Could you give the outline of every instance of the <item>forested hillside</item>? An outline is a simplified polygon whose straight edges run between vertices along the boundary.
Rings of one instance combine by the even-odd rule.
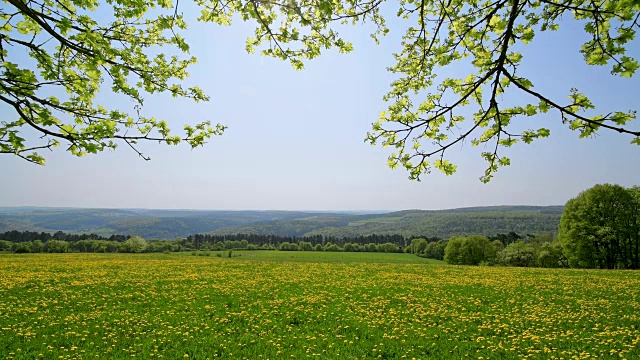
[[[319,215],[311,216],[296,219],[268,221],[239,227],[229,227],[209,232],[209,234],[218,235],[244,234],[273,235],[295,237],[300,237],[315,230],[327,228],[342,227],[347,226],[353,222],[376,218],[385,215],[358,215],[336,214],[323,214]]]
[[[416,236],[429,236],[445,238],[455,235],[465,235],[476,234],[493,235],[500,233],[514,232],[523,234],[552,233],[557,232],[563,206],[538,207],[534,206],[500,206],[498,207],[464,208],[438,211],[408,210],[379,215],[326,215],[297,219],[266,222],[239,227],[223,228],[209,233],[214,234],[234,234],[238,233],[249,234],[289,236],[307,236],[320,235],[334,237],[352,237],[372,235],[400,234],[407,237]]]
[[[215,235],[242,234],[274,235],[289,237],[320,235],[339,238],[346,237],[351,238],[376,234],[380,235],[429,236],[447,238],[452,235],[484,234],[493,235],[512,231],[520,234],[557,232],[562,206],[495,206],[432,211],[410,210],[379,214],[322,213],[286,211],[204,211],[182,210],[114,209],[59,209],[37,208],[0,208],[0,232],[15,230],[24,231],[51,232],[61,231],[79,234],[96,234],[107,237],[114,234],[139,235],[149,239],[172,239],[199,233],[206,233]]]
[[[51,232],[61,231],[85,234],[93,233],[103,236],[109,236],[115,234],[139,235],[151,239],[172,239],[178,237],[185,237],[192,234],[206,232],[225,227],[241,226],[246,224],[283,219],[291,219],[305,217],[313,214],[303,212],[281,211],[205,211],[183,210],[125,209],[15,208],[6,208],[0,208],[0,233],[13,230],[26,231]]]
[[[365,220],[351,223],[346,226],[338,227],[328,227],[311,231],[304,235],[318,235],[342,237],[377,234],[401,234],[407,237],[418,235],[435,236],[443,238],[454,236],[477,234],[488,235],[494,235],[500,233],[516,232],[522,234],[528,234],[557,232],[560,216],[561,215],[516,213],[503,213],[488,212],[484,213],[421,213],[404,215],[390,220],[386,218]]]

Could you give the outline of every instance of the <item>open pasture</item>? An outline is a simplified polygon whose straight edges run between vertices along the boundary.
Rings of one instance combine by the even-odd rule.
[[[174,359],[183,358],[273,359],[294,358],[349,359],[440,359],[444,358],[503,359],[542,358],[547,359],[640,358],[640,273],[629,271],[589,271],[447,266],[439,264],[409,264],[374,262],[323,262],[249,259],[249,254],[234,258],[155,254],[128,255],[31,254],[27,255],[0,255],[0,358],[7,359],[121,359],[134,357]]]
[[[366,252],[329,252],[307,251],[289,251],[267,250],[261,250],[259,251],[233,251],[231,256],[247,260],[272,261],[277,261],[326,262],[353,263],[387,263],[410,264],[444,264],[444,261],[419,257],[412,254],[400,253]],[[207,254],[214,256],[228,257],[228,251],[201,251],[195,253],[201,256]],[[193,255],[193,252],[184,252],[183,255]]]

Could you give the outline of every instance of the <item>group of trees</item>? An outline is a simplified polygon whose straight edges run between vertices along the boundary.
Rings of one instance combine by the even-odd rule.
[[[251,234],[237,234],[223,235],[201,234],[195,234],[187,236],[185,243],[198,250],[208,246],[211,247],[216,243],[222,243],[226,241],[245,241],[251,244],[258,246],[266,244],[275,246],[284,242],[291,243],[309,242],[313,245],[322,244],[333,243],[341,247],[348,243],[353,243],[362,245],[370,243],[377,244],[392,243],[398,246],[406,246],[408,239],[403,236],[398,234],[382,235],[375,234],[363,236],[357,236],[347,237],[316,235],[297,237],[289,236]]]
[[[347,242],[341,246],[337,244],[329,242],[324,244],[318,243],[314,245],[310,242],[303,241],[299,243],[292,243],[284,242],[279,245],[278,250],[289,251],[309,251],[346,252],[375,252],[398,253],[403,252],[403,248],[393,243],[388,242],[381,244],[371,243],[363,244]]]
[[[361,236],[354,238],[336,238],[319,236],[305,237],[300,238],[244,234],[230,235],[208,235],[198,234],[172,240],[154,240],[148,241],[138,236],[130,236],[114,235],[110,239],[96,235],[94,240],[90,235],[73,235],[60,232],[54,234],[31,232],[9,231],[0,235],[0,251],[9,251],[19,253],[25,253],[32,252],[36,253],[47,252],[53,253],[72,252],[108,253],[123,252],[172,252],[202,250],[220,251],[225,250],[272,250],[295,251],[335,251],[358,252],[402,252],[405,244],[410,241],[399,235],[383,235]],[[439,238],[430,238],[435,240]]]
[[[411,243],[405,248],[405,252],[411,253],[423,257],[436,259],[443,260],[445,253],[445,249],[447,245],[447,241],[442,240],[438,238],[416,238],[411,241]]]
[[[440,240],[431,241],[419,238],[412,241],[405,251],[424,257],[443,260],[449,264],[464,265],[495,265],[529,267],[567,267],[568,263],[560,243],[552,234],[529,235],[523,236],[513,232],[506,234],[498,234],[492,237],[487,237],[480,235],[475,235],[464,237],[452,237],[448,241]]]
[[[495,264],[528,267],[563,267],[613,269],[640,269],[640,187],[625,188],[619,185],[601,184],[588,189],[567,202],[562,215],[557,238],[552,235],[528,235],[522,236],[514,232],[488,237],[478,235],[463,237],[452,237],[447,241],[429,241],[425,239],[414,239],[405,251],[422,256],[439,259],[444,259],[447,263],[463,265]]]
[[[51,238],[45,242],[39,239],[31,241],[20,241],[14,242],[6,240],[0,240],[0,252],[29,253],[63,253],[72,252],[95,253],[119,253],[123,252],[128,253],[153,252],[174,251],[180,251],[180,247],[172,241],[148,241],[138,236],[129,236],[123,241],[86,239],[78,240],[59,240]]]
[[[556,240],[554,241],[539,241],[527,243],[523,241],[519,241],[512,243],[503,249],[496,252],[496,263],[508,266],[531,267],[544,267],[548,268],[565,267],[569,265],[563,251],[561,244]]]
[[[491,264],[495,261],[497,250],[494,244],[489,241],[487,237],[476,235],[466,237],[454,237],[449,240],[445,249],[444,261],[451,264],[472,265],[478,265],[483,262]]]
[[[133,236],[122,242],[105,240],[94,240],[90,239],[73,241],[67,241],[51,239],[45,242],[39,240],[15,242],[0,239],[0,251],[20,253],[56,253],[75,252],[98,253],[111,253],[126,252],[130,253],[153,252],[172,252],[202,250],[208,251],[237,250],[274,250],[289,251],[370,252],[404,252],[402,247],[389,242],[380,244],[372,243],[363,244],[348,242],[340,244],[330,242],[314,244],[308,241],[250,244],[246,239],[240,240],[226,240],[207,244],[197,249],[191,246],[186,239],[166,240],[156,240],[148,241],[138,236]]]
[[[66,233],[62,231],[58,231],[52,234],[47,232],[23,231],[12,230],[5,232],[0,232],[0,239],[12,242],[28,242],[38,240],[45,242],[52,240],[56,240],[69,242],[73,242],[81,240],[106,240],[120,242],[127,240],[131,235],[113,235],[106,237],[95,234],[76,234]]]

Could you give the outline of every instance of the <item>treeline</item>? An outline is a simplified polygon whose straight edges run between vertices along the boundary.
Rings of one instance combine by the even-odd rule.
[[[301,237],[270,235],[246,234],[225,235],[195,234],[187,237],[186,242],[189,246],[197,250],[215,247],[216,243],[222,243],[230,241],[239,241],[246,240],[248,245],[254,245],[258,247],[270,245],[277,248],[282,243],[292,243],[309,242],[314,246],[318,244],[324,245],[328,243],[336,244],[337,246],[342,247],[348,243],[361,245],[370,244],[380,244],[391,243],[399,247],[406,247],[411,239],[398,234],[388,235],[375,235],[344,237],[318,235]],[[437,237],[423,237],[435,241],[441,239]]]
[[[487,237],[480,235],[475,235],[464,237],[453,237],[446,241],[429,241],[425,239],[413,239],[405,251],[424,257],[438,259],[454,265],[495,265],[525,267],[544,267],[549,268],[568,267],[569,263],[558,240],[552,234],[532,235],[522,236],[514,232],[506,234],[501,234],[491,237]]]
[[[38,240],[17,242],[12,242],[5,240],[0,240],[0,252],[29,253],[65,253],[69,252],[84,253],[110,253],[133,252],[167,252],[182,251],[179,245],[176,244],[174,240],[160,240],[148,241],[138,237],[130,237],[124,241],[99,240],[89,239],[70,241],[51,239],[47,241]]]
[[[0,251],[20,253],[39,253],[46,252],[53,253],[76,252],[103,253],[132,252],[172,252],[206,250],[218,251],[223,250],[252,250],[315,251],[357,251],[380,252],[402,252],[411,239],[407,239],[400,235],[378,235],[360,236],[352,238],[343,238],[319,236],[303,237],[289,237],[248,234],[222,235],[197,234],[171,240],[145,240],[137,236],[114,235],[107,238],[95,234],[89,235],[77,235],[58,232],[52,234],[43,232],[15,231],[0,233]],[[433,242],[441,239],[433,237],[428,239]]]
[[[129,238],[129,235],[112,235],[108,237],[104,237],[96,234],[71,234],[60,231],[54,233],[29,231],[21,231],[14,230],[0,233],[0,240],[6,240],[14,243],[29,242],[39,240],[43,242],[47,242],[50,240],[55,240],[69,242],[73,242],[83,240],[106,240],[118,242],[123,242]]]
[[[53,234],[24,231],[12,231],[0,234],[0,251],[20,253],[54,253],[77,252],[89,253],[150,252],[173,252],[207,250],[214,251],[239,250],[256,250],[358,252],[385,252],[389,253],[408,252],[420,256],[442,260],[450,258],[445,256],[447,245],[452,242],[435,237],[406,238],[401,235],[373,235],[352,237],[336,237],[319,235],[307,237],[291,237],[249,234],[223,235],[197,234],[171,240],[146,240],[138,236],[115,235],[108,238],[96,235],[76,235],[59,232]],[[538,242],[543,238],[530,235],[520,235],[514,232],[489,237],[486,241],[493,241],[494,246],[509,249],[519,242],[535,243],[532,239]],[[483,258],[479,261],[448,261],[452,263],[483,263],[492,264],[496,263],[495,258]],[[509,261],[501,261],[504,265],[509,265]]]

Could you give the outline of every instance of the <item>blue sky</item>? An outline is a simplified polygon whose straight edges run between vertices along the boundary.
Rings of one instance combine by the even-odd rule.
[[[605,132],[593,139],[578,139],[578,134],[563,127],[557,114],[551,113],[530,119],[523,126],[536,128],[546,126],[552,129],[551,138],[539,140],[530,145],[518,145],[503,152],[512,159],[512,166],[500,169],[490,184],[483,184],[478,180],[486,167],[479,155],[482,149],[465,146],[451,148],[448,156],[459,168],[454,176],[445,176],[435,171],[420,182],[410,182],[404,170],[385,167],[389,149],[367,145],[363,140],[372,123],[385,108],[382,98],[394,78],[384,69],[393,64],[392,52],[397,50],[403,23],[391,21],[391,35],[378,47],[371,41],[365,27],[345,28],[341,33],[356,46],[348,56],[331,51],[308,63],[303,71],[294,71],[287,62],[245,53],[245,37],[252,35],[252,25],[237,21],[230,27],[222,28],[209,24],[192,24],[185,35],[199,63],[191,68],[188,84],[198,84],[211,98],[211,102],[198,104],[165,96],[149,96],[145,102],[144,115],[163,117],[175,128],[208,119],[228,125],[226,134],[193,151],[185,145],[173,146],[142,144],[140,149],[153,160],[145,162],[123,144],[117,150],[81,158],[72,157],[60,147],[47,155],[46,167],[35,166],[12,156],[0,155],[0,206],[45,206],[212,209],[355,210],[437,209],[471,206],[514,204],[550,205],[561,204],[581,191],[598,183],[616,183],[626,186],[640,184],[640,147],[629,144],[631,137]],[[639,109],[637,91],[640,77],[625,79],[611,77],[608,67],[597,68],[584,65],[578,50],[584,35],[580,27],[566,23],[560,32],[540,35],[524,50],[525,60],[522,71],[534,81],[537,90],[563,100],[571,87],[576,87],[588,95],[602,111]],[[131,108],[131,103],[109,94],[103,94],[104,103]],[[6,106],[0,106],[2,118],[14,117]]]

